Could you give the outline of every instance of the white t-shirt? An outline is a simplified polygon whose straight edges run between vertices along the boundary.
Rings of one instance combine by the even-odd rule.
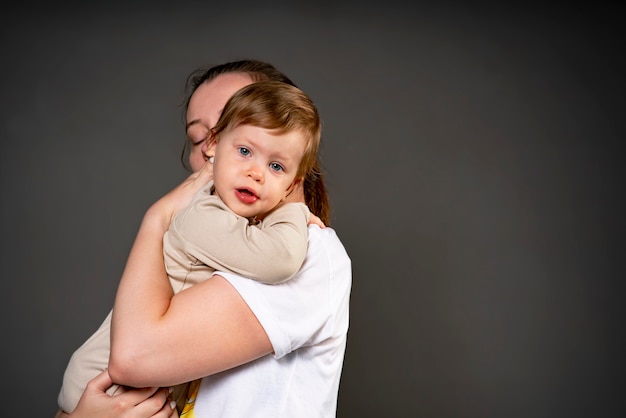
[[[345,353],[349,316],[349,302],[352,278],[351,261],[333,229],[309,226],[308,250],[304,265],[296,276],[284,283],[273,285],[264,284],[229,273],[217,272],[233,285],[260,321],[271,341],[275,353],[236,368],[203,378],[194,407],[195,416],[199,418],[210,417],[269,417],[274,418],[335,417],[340,377]]]

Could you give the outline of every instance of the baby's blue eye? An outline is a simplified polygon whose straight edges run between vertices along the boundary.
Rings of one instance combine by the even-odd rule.
[[[273,162],[275,163],[270,163],[270,168],[275,171],[283,171],[284,169],[280,164]]]
[[[250,154],[250,150],[244,147],[239,147],[239,153],[244,156],[249,156]]]

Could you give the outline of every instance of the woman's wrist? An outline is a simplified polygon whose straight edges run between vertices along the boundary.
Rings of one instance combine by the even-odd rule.
[[[168,203],[167,196],[154,203],[146,212],[142,222],[142,228],[146,227],[158,234],[158,233],[163,234],[169,229],[169,226],[174,214],[174,209]]]

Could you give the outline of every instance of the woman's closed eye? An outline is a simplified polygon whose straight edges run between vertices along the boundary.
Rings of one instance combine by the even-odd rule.
[[[202,144],[207,138],[210,131],[202,125],[197,123],[193,123],[188,126],[186,133],[191,145],[195,147]]]

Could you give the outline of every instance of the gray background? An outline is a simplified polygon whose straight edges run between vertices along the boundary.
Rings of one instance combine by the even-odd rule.
[[[142,215],[149,205],[186,176],[177,160],[184,136],[180,106],[185,78],[193,69],[239,58],[257,58],[271,62],[294,79],[317,102],[324,121],[323,157],[333,205],[332,222],[352,258],[354,271],[350,331],[338,407],[338,417],[617,417],[625,412],[622,287],[624,238],[623,203],[624,72],[617,8],[508,7],[488,5],[402,6],[391,1],[368,5],[325,2],[266,5],[233,2],[233,6],[178,2],[168,6],[50,6],[22,3],[1,14],[0,122],[1,262],[4,287],[2,307],[2,389],[5,410],[34,417],[52,416],[64,366],[73,350],[94,331],[112,305],[116,286]]]

